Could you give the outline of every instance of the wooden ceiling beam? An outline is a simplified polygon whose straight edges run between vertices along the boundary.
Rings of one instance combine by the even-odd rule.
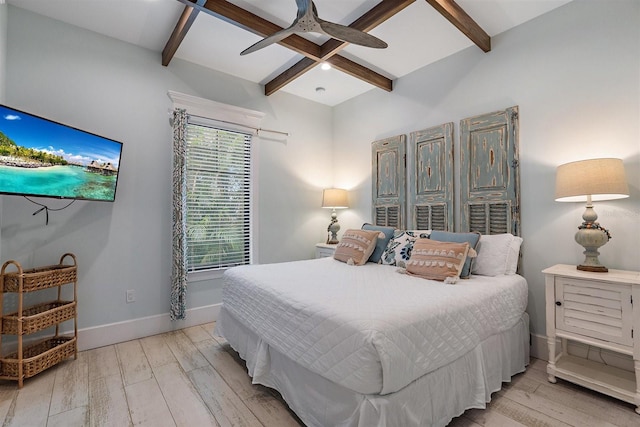
[[[176,25],[162,52],[162,65],[167,67],[174,55],[193,23],[199,12],[200,11],[186,4],[183,12]]]
[[[334,55],[326,60],[336,69],[382,89],[391,92],[393,85],[392,80],[370,69],[339,55]],[[269,96],[289,83],[299,77],[319,64],[319,62],[309,58],[304,58],[269,82],[265,86],[265,95]]]
[[[335,68],[350,75],[389,92],[391,92],[393,88],[393,84],[392,80],[368,68],[358,64],[340,55],[335,55],[326,60]]]
[[[270,81],[265,86],[265,95],[268,96],[280,89],[290,82],[294,80],[319,64],[318,62],[310,58],[303,58],[303,59]]]
[[[425,0],[455,26],[479,47],[485,52],[491,51],[491,40],[489,35],[453,0]]]

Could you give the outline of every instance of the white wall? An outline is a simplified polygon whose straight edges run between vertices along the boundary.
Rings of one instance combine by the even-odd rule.
[[[613,269],[640,269],[640,156],[640,1],[577,0],[494,38],[492,52],[485,54],[473,47],[397,80],[392,93],[374,90],[334,108],[334,162],[336,185],[354,189],[351,193],[353,207],[340,216],[344,227],[356,227],[371,217],[370,145],[372,141],[452,121],[458,134],[460,119],[516,105],[520,106],[521,201],[522,205],[523,273],[529,284],[529,311],[533,333],[545,335],[543,268],[558,263],[577,264],[583,260],[582,249],[572,240],[584,209],[582,204],[553,202],[555,166],[571,161],[597,157],[618,157],[624,160],[632,197],[624,200],[596,203],[600,223],[611,230],[613,239],[601,249],[600,261]],[[420,49],[430,49],[426,42]]]
[[[7,90],[6,101],[8,105],[122,142],[124,146],[115,203],[78,201],[65,210],[51,213],[48,227],[42,214],[31,216],[38,207],[19,196],[3,196],[1,245],[3,258],[17,259],[26,266],[53,264],[65,252],[76,253],[79,263],[79,328],[87,328],[167,313],[169,308],[171,251],[171,133],[168,110],[172,105],[166,91],[172,90],[267,113],[262,123],[264,128],[290,132],[291,136],[282,141],[259,140],[258,213],[259,260],[263,263],[314,257],[314,245],[325,237],[327,214],[320,209],[321,189],[332,184],[331,155],[331,108],[282,93],[264,98],[261,86],[175,59],[168,68],[161,65],[160,54],[90,32],[10,6],[8,10]],[[220,303],[221,281],[211,280],[190,284],[187,297],[188,309]],[[63,207],[67,201],[51,199],[38,199],[53,208]],[[136,290],[136,303],[125,304],[126,289]]]

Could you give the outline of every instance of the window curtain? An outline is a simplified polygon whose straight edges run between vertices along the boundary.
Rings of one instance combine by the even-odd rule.
[[[175,109],[173,115],[173,193],[172,202],[173,206],[172,259],[171,305],[170,314],[171,320],[185,319],[186,315],[187,262],[186,215],[186,198],[187,194],[186,167],[186,141],[188,116],[185,109]]]

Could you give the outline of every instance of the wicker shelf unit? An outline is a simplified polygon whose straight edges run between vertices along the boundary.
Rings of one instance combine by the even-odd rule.
[[[4,263],[0,272],[0,379],[15,380],[21,388],[25,379],[33,376],[69,357],[77,358],[77,259],[72,253],[66,253],[60,259],[59,264],[24,270],[18,261],[11,260]],[[25,307],[24,298],[25,293],[57,287],[57,300],[41,303]],[[42,340],[24,345],[25,336],[49,328],[55,326],[54,335]],[[5,355],[1,348],[3,335],[15,335],[17,339],[17,350]],[[15,293],[17,297],[17,311],[4,315],[4,293]],[[73,319],[74,331],[72,336],[60,336],[59,324]],[[73,300],[62,300],[62,288],[66,285],[73,285]],[[73,264],[65,264],[66,259]]]

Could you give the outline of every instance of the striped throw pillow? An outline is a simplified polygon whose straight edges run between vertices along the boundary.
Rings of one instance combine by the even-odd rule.
[[[343,235],[341,240],[338,244],[334,253],[334,259],[354,265],[362,265],[366,263],[376,246],[376,242],[380,232],[376,231],[349,229]]]
[[[432,280],[444,281],[448,278],[459,279],[469,251],[469,243],[440,242],[428,239],[417,239],[414,244],[410,259],[406,263],[406,267],[407,273],[413,275]]]

